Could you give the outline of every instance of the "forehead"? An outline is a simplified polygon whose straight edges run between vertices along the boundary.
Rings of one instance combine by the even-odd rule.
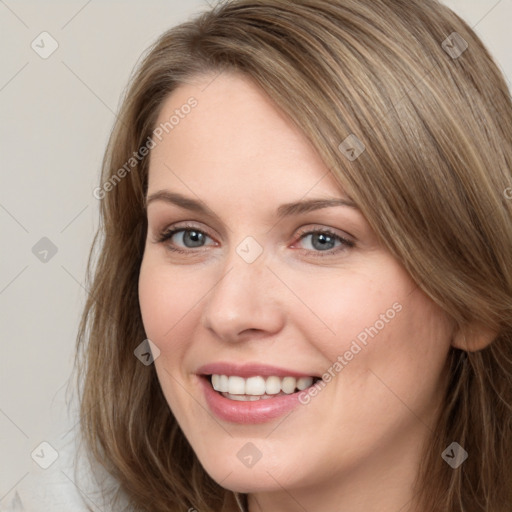
[[[200,76],[180,86],[166,99],[161,108],[156,125],[161,128],[161,140],[155,139],[156,146],[151,150],[149,180],[149,191],[165,187],[176,187],[181,190],[191,187],[212,194],[223,190],[241,193],[243,189],[252,190],[254,194],[263,193],[267,196],[286,190],[295,198],[307,194],[309,190],[339,195],[340,188],[313,146],[301,131],[252,80],[240,74],[224,72],[219,75]]]

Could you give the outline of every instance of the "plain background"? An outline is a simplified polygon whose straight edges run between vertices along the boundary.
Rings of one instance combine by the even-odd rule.
[[[76,419],[72,408],[67,412],[66,391],[73,364],[76,330],[87,290],[83,287],[87,256],[97,222],[98,202],[91,193],[98,186],[101,158],[117,111],[119,99],[134,65],[144,50],[166,29],[209,7],[207,0],[99,1],[30,1],[0,0],[0,40],[2,49],[0,72],[0,126],[2,185],[0,192],[0,221],[2,229],[2,247],[0,281],[1,330],[0,389],[0,509],[21,485],[28,486],[45,472],[54,471],[54,481],[70,482],[71,475],[62,470],[59,459],[46,471],[31,459],[31,453],[45,440],[59,453],[69,436]],[[510,84],[512,73],[510,22],[512,18],[512,0],[446,0],[447,4],[473,27],[491,51]],[[42,59],[30,45],[43,31],[48,31],[60,46],[48,59]],[[31,250],[44,237],[50,239],[58,251],[44,263]]]

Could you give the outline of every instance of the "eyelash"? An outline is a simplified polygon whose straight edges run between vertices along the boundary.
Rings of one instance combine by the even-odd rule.
[[[310,249],[301,249],[316,256],[321,257],[329,256],[356,246],[354,242],[343,237],[326,228],[313,228],[315,229],[304,230],[298,234],[298,241],[300,241],[309,235],[316,234],[323,234],[341,242],[341,245],[335,248],[323,251],[319,251]],[[192,225],[184,225],[164,230],[155,241],[158,243],[165,243],[171,239],[175,234],[181,232],[194,231],[211,238],[206,232]],[[183,254],[188,254],[199,251],[193,249],[183,249],[167,244],[167,249],[173,252]],[[203,249],[201,247],[197,249]]]

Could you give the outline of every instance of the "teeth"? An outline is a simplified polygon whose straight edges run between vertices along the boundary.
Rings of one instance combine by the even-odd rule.
[[[311,386],[314,380],[310,377],[302,377],[297,380],[297,388],[301,391]]]
[[[281,385],[282,391],[287,394],[292,394],[295,390],[296,384],[297,382],[295,378],[291,377],[286,377],[282,379]]]
[[[266,390],[265,378],[258,376],[248,378],[245,382],[245,394],[250,395],[260,395],[265,394]]]
[[[220,387],[222,391],[227,392],[229,388],[229,378],[225,375],[221,375],[219,381],[219,387]]]
[[[244,378],[236,376],[230,376],[229,378],[228,391],[231,394],[235,394],[242,395],[246,393],[245,389],[246,385],[246,382]]]
[[[278,394],[281,390],[281,379],[275,376],[271,376],[266,378],[266,393],[270,395]]]
[[[212,386],[216,391],[229,394],[229,398],[235,400],[252,401],[261,398],[269,398],[268,395],[287,394],[293,393],[297,390],[301,391],[311,386],[313,382],[313,377],[302,377],[297,379],[293,377],[289,376],[282,378],[275,376],[271,376],[266,378],[259,376],[255,376],[245,379],[238,376],[215,375],[211,376]]]

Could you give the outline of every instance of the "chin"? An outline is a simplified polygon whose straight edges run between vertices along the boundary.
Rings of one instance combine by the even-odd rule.
[[[271,477],[269,473],[263,468],[255,472],[254,468],[242,470],[235,468],[228,469],[225,465],[221,468],[217,467],[210,471],[206,467],[205,469],[212,479],[222,487],[231,491],[241,493],[249,493],[270,492],[282,489],[277,480]]]
[[[210,477],[221,486],[232,491],[242,493],[270,492],[282,490],[282,487],[291,488],[299,486],[308,477],[303,473],[305,466],[302,451],[300,460],[295,460],[288,454],[280,453],[267,441],[266,446],[262,446],[259,460],[255,447],[250,440],[246,440],[242,438],[229,438],[229,441],[222,444],[214,442],[215,451],[200,453],[196,452],[203,467]],[[259,440],[255,439],[253,443],[258,444]]]

